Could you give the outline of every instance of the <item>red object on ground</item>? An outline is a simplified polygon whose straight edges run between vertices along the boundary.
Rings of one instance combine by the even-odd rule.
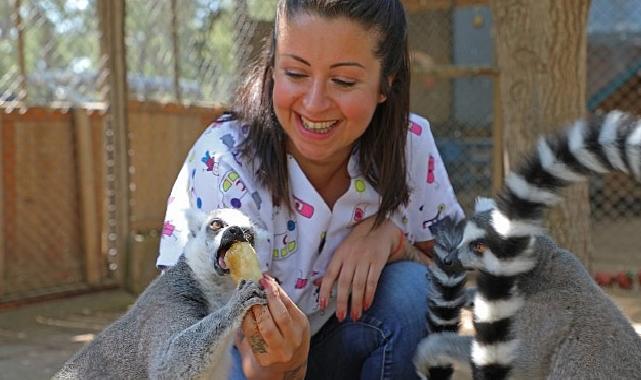
[[[641,285],[641,268],[637,274],[638,279],[640,287]]]
[[[631,274],[629,273],[623,272],[619,272],[616,276],[616,281],[621,289],[632,289],[633,285],[633,278]]]
[[[597,272],[594,277],[595,277],[595,280],[599,286],[606,287],[607,287],[611,286],[614,280],[614,279],[610,274],[602,272]]]

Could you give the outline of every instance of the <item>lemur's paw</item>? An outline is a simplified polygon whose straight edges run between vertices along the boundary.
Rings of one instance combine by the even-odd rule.
[[[250,280],[241,280],[238,285],[237,292],[237,298],[243,312],[246,312],[251,306],[259,304],[267,304],[267,297],[265,291],[261,289],[258,283],[254,281]]]
[[[413,361],[417,374],[422,378],[429,378],[429,371],[430,367],[440,367],[450,365],[450,361],[444,358],[441,339],[441,334],[433,334],[421,340],[421,341],[417,347]]]

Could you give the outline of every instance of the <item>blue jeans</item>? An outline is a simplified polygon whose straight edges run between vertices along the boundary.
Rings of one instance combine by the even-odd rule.
[[[412,361],[415,350],[420,340],[427,335],[426,319],[428,283],[425,266],[412,262],[398,262],[386,266],[381,275],[372,306],[364,312],[360,320],[352,321],[349,316],[341,324],[334,316],[312,337],[306,379],[312,380],[355,379],[392,379],[407,380],[418,379]],[[241,371],[239,351],[233,348],[234,362],[230,379],[235,380],[245,379]]]

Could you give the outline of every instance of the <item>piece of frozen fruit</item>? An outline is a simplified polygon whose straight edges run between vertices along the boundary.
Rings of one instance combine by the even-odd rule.
[[[241,279],[257,281],[262,277],[262,275],[255,250],[248,242],[238,242],[231,245],[231,246],[224,256],[224,261],[231,274],[232,278],[238,283]]]

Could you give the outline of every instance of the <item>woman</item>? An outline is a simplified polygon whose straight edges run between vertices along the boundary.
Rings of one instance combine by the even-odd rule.
[[[416,379],[411,360],[418,341],[426,335],[427,283],[425,267],[419,263],[402,260],[413,245],[428,256],[432,245],[429,226],[444,215],[462,216],[426,120],[409,113],[409,87],[410,75],[405,14],[399,0],[281,0],[278,5],[273,36],[240,92],[233,110],[207,129],[192,148],[169,198],[166,224],[173,226],[161,241],[159,266],[174,265],[186,240],[182,210],[188,206],[208,210],[219,207],[240,207],[267,232],[256,244],[263,271],[278,280],[281,285],[267,284],[268,306],[251,310],[234,353],[236,365],[232,379],[274,378],[347,379],[363,378]]]

